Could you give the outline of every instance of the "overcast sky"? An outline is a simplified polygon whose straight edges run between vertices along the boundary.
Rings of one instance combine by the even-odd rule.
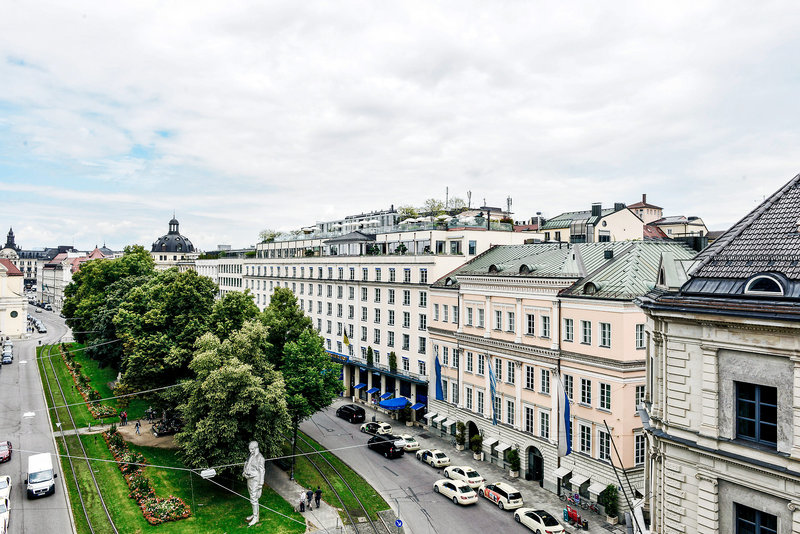
[[[6,1],[0,9],[0,235],[12,225],[23,249],[72,243],[79,248],[149,244],[165,232],[174,209],[185,235],[200,249],[254,244],[261,228],[290,229],[351,214],[405,204],[420,205],[427,198],[472,194],[472,205],[503,206],[510,195],[516,220],[586,208],[593,202],[637,202],[643,193],[668,214],[701,215],[711,229],[725,229],[800,171],[798,115],[800,104],[800,4],[793,2],[485,2],[296,2],[281,2],[62,2]]]

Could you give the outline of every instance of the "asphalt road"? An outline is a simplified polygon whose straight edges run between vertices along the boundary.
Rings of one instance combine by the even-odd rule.
[[[328,448],[351,447],[334,452],[353,468],[381,493],[403,522],[406,534],[452,533],[457,532],[461,534],[503,532],[522,533],[530,531],[514,522],[513,512],[499,510],[497,506],[482,498],[474,505],[462,506],[454,504],[444,496],[433,492],[433,483],[444,477],[442,469],[435,469],[416,460],[414,452],[406,453],[402,458],[388,460],[378,453],[365,447],[352,447],[365,444],[370,436],[359,432],[360,424],[351,424],[335,416],[336,407],[346,402],[340,401],[301,424],[301,430]],[[417,436],[423,433],[422,428],[398,426],[396,421],[391,421],[396,434],[408,433]],[[417,438],[423,449],[427,443],[441,445],[441,441]],[[372,412],[367,408],[367,421],[371,420]]]
[[[11,461],[0,464],[0,475],[10,475],[12,479],[10,534],[68,533],[73,532],[61,470],[54,460],[58,476],[55,495],[28,501],[23,482],[27,468],[27,457],[34,452],[56,453],[43,392],[35,359],[35,346],[58,341],[66,332],[65,322],[52,312],[34,313],[34,307],[29,305],[29,313],[43,321],[49,331],[45,334],[34,333],[30,340],[14,340],[14,362],[2,366],[0,373],[0,440],[12,441],[13,451]]]

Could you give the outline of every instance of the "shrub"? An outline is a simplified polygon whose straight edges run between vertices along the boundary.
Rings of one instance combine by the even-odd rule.
[[[466,439],[465,430],[466,432],[466,426],[462,421],[458,421],[456,425],[456,443],[460,446],[464,446]]]
[[[520,458],[519,453],[517,449],[511,449],[507,454],[507,460],[509,467],[511,471],[520,471]]]
[[[612,517],[616,517],[618,514],[618,494],[616,486],[610,483],[598,496],[598,502],[604,506],[607,516]]]
[[[479,433],[471,438],[470,443],[470,447],[472,451],[476,454],[478,454],[482,452],[483,437]]]

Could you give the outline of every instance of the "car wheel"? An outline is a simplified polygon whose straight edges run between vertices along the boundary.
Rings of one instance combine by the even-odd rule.
[[[451,478],[450,473],[446,470],[445,470],[444,474],[446,478]]]
[[[438,486],[434,486],[434,492],[439,493],[440,491]]]
[[[498,501],[498,505],[499,509],[504,510],[504,506],[502,502],[503,501]]]
[[[515,521],[518,523],[522,522],[521,521],[519,514],[515,514],[514,517]]]
[[[435,467],[434,462],[431,460],[429,464],[431,467]]]
[[[457,497],[454,496],[453,499],[452,498],[454,504],[458,505],[458,501]]]

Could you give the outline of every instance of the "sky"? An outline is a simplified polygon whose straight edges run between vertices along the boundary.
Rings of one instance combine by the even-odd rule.
[[[201,250],[252,245],[263,228],[288,230],[394,205],[421,205],[427,198],[471,197],[473,205],[505,206],[511,196],[515,220],[589,208],[591,203],[638,202],[643,193],[667,215],[697,215],[712,229],[726,229],[800,171],[800,97],[800,4],[793,2],[568,2],[512,1],[392,2],[176,2],[48,2],[5,0],[0,11],[0,236],[13,226],[18,246],[31,249],[70,243],[81,250],[104,244],[116,250],[135,242],[149,247],[176,213],[181,231]]]

